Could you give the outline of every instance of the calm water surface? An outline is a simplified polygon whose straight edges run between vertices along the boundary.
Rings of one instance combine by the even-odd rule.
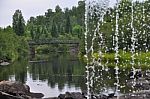
[[[43,97],[53,97],[57,96],[61,93],[65,93],[66,91],[73,92],[80,92],[83,90],[85,90],[85,79],[84,74],[85,68],[84,70],[85,65],[74,55],[64,54],[50,54],[43,58],[43,56],[37,56],[34,60],[38,62],[30,61],[29,63],[29,61],[25,59],[19,60],[12,64],[8,66],[2,67],[0,67],[0,80],[4,80],[19,81],[25,83],[30,86],[30,90],[33,92],[40,92],[44,94],[45,96]],[[44,60],[47,60],[44,62],[40,62]]]
[[[39,55],[38,55],[33,59],[32,57],[32,61],[29,62],[29,61],[25,59],[19,60],[12,64],[8,66],[0,66],[0,80],[4,80],[19,81],[25,83],[30,86],[32,92],[40,92],[44,94],[45,96],[43,97],[55,97],[59,95],[61,93],[65,93],[66,91],[73,92],[80,92],[86,90],[86,87],[85,82],[86,84],[85,75],[85,64],[78,59],[76,55],[62,54],[58,53],[60,54]],[[116,81],[115,74],[114,66],[110,66],[110,68],[106,68],[105,70],[101,72],[97,72],[94,79],[100,75],[101,75],[99,79],[94,81],[94,85],[93,87],[94,93],[108,92],[108,90],[115,91],[115,85],[114,85]],[[126,93],[128,93],[131,88],[127,86],[127,81],[129,78],[128,74],[129,74],[131,69],[130,68],[126,68],[124,69],[120,69],[119,72],[119,83],[121,87],[120,88],[120,92],[121,94]],[[143,69],[147,71],[147,68]],[[45,60],[44,61],[44,62],[41,61]],[[100,68],[102,67],[97,67]]]

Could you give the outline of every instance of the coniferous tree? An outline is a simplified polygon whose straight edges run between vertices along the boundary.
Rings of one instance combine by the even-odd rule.
[[[30,30],[31,38],[34,39],[34,29],[32,25]]]
[[[55,13],[53,19],[55,22],[55,24],[57,28],[57,32],[60,34],[62,31],[61,32],[61,27],[63,24],[63,14],[64,14],[62,10],[58,4],[55,9]]]
[[[58,37],[58,35],[56,25],[55,21],[53,20],[51,32],[52,37],[56,37],[54,38]]]
[[[21,10],[16,10],[13,16],[13,29],[15,33],[19,36],[23,36],[25,31],[25,22],[23,17],[22,14]]]
[[[52,20],[54,15],[54,11],[53,13],[52,9],[48,9],[46,13],[45,11],[45,21],[46,19],[45,23],[48,34],[49,33],[51,32]]]
[[[66,33],[72,33],[72,29],[70,21],[70,19],[69,14],[66,19],[66,23],[65,30]]]

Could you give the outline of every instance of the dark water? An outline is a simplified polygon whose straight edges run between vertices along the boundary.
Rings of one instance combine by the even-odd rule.
[[[43,93],[46,97],[53,97],[57,96],[61,93],[65,93],[66,91],[73,92],[80,92],[87,89],[86,88],[85,82],[86,84],[85,75],[85,64],[81,61],[78,59],[76,55],[62,54],[50,54],[48,55],[37,55],[36,58],[32,59],[33,60],[29,62],[29,60],[25,58],[17,61],[12,64],[8,66],[1,66],[0,69],[0,80],[4,80],[19,81],[25,83],[30,86],[32,92],[39,92]],[[115,91],[115,85],[114,85],[116,81],[115,74],[114,66],[109,66],[112,68],[107,68],[104,70],[100,72],[95,74],[94,83],[94,85],[92,89],[95,93],[99,93],[110,90],[111,91]],[[119,76],[120,92],[121,94],[128,93],[131,88],[132,91],[132,88],[127,86],[129,75],[131,68],[125,68],[119,70]],[[100,75],[102,76],[96,82],[95,78],[97,77]],[[145,68],[144,71],[148,69],[149,68]]]
[[[32,92],[42,92],[45,96],[46,97],[52,97],[57,96],[61,93],[65,93],[66,91],[75,92],[80,92],[83,90],[85,90],[85,76],[84,78],[85,65],[80,61],[79,60],[76,55],[62,54],[51,54],[49,55],[45,55],[44,54],[45,58],[41,56],[37,56],[34,60],[38,61],[36,62],[32,61],[30,62],[26,59],[19,60],[12,64],[8,66],[2,67],[1,65],[0,70],[0,80],[8,80],[19,81],[25,83],[30,86]],[[44,62],[41,61],[45,60],[44,61]],[[42,57],[41,59],[39,58]]]

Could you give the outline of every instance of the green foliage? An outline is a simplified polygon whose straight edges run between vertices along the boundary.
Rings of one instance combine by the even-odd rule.
[[[23,17],[22,14],[21,10],[16,10],[13,16],[13,29],[15,33],[19,36],[23,36],[25,31],[25,22]]]
[[[71,28],[70,18],[68,14],[67,16],[65,29],[65,33],[72,33],[72,26]]]
[[[77,8],[76,6],[72,7],[72,9],[67,8],[63,11],[58,4],[56,7],[55,6],[55,11],[51,10],[53,9],[49,9],[44,13],[46,14],[34,17],[29,17],[31,18],[27,21],[26,30],[26,38],[35,40],[38,39],[52,39],[56,38],[61,39],[75,39],[82,40],[84,42],[82,38],[84,37],[84,10],[85,12],[84,8],[85,4],[84,1],[79,1]],[[82,46],[82,49],[84,49],[84,46]],[[62,49],[62,47],[60,48],[57,49]],[[64,49],[66,49],[64,45]],[[80,44],[83,45],[85,44]]]
[[[25,28],[25,23],[22,14],[20,10],[16,10],[16,11],[13,16],[13,29],[15,33],[19,36],[20,36],[24,35],[26,39],[34,39],[32,40],[41,39],[51,39],[55,38],[62,39],[78,39],[80,42],[80,54],[83,55],[85,54],[84,37],[84,24],[85,18],[84,20],[85,6],[85,2],[83,1],[79,1],[77,7],[72,7],[71,9],[67,8],[63,11],[58,4],[56,7],[54,12],[52,9],[48,9],[45,13],[44,15],[40,15],[35,17],[30,17],[30,18],[27,23],[26,27]],[[149,49],[150,50],[149,24],[150,22],[149,18],[150,14],[150,10],[149,1],[144,1],[146,2],[134,2],[134,6],[133,7],[134,11],[134,15],[133,26],[135,30],[136,36],[136,50],[142,51],[146,52],[145,48]],[[114,42],[116,23],[116,6],[113,8],[108,8],[108,9],[104,17],[104,19],[100,24],[99,29],[100,27],[100,31],[96,31],[96,38],[94,41],[93,46],[96,52],[99,50],[106,50],[106,46],[107,48],[107,52],[114,52]],[[118,22],[119,28],[119,49],[123,49],[125,51],[129,52],[131,48],[132,41],[131,40],[132,29],[131,28],[131,0],[121,0],[119,6],[119,18]],[[90,48],[92,39],[94,35],[93,32],[98,25],[97,22],[100,16],[97,15],[95,16],[89,20],[88,24],[88,28],[89,32],[87,43],[89,44],[87,48]],[[99,42],[100,44],[103,39],[103,44],[101,44],[101,46],[97,46]],[[101,47],[104,45],[105,45],[105,47]],[[145,8],[143,11],[143,7]],[[101,33],[102,35],[99,34]]]
[[[6,29],[1,29],[0,32],[0,46],[1,44],[0,49],[0,60],[9,61],[13,61],[22,56],[22,55],[26,56],[24,55],[27,54],[27,42],[26,42],[24,37],[18,37],[13,31],[11,27],[7,27]]]
[[[39,46],[36,48],[36,52],[39,54],[46,54],[50,52],[51,51],[51,47],[47,45],[41,45],[43,46]]]
[[[69,47],[70,46],[64,45],[41,45],[43,46],[38,46],[36,49],[37,54],[40,54],[38,55],[43,54],[52,53],[63,52],[63,53],[68,51]]]
[[[132,35],[132,32],[134,32],[135,42],[135,50],[137,51],[141,51],[145,52],[149,50],[150,50],[150,45],[149,24],[150,20],[149,19],[150,14],[149,5],[150,2],[149,1],[141,2],[134,2],[133,5],[133,20],[132,19],[132,13],[131,0],[121,0],[119,4],[118,10],[119,15],[118,24],[118,46],[121,51],[121,49],[128,52],[131,51],[132,46],[131,46],[133,43],[131,39]],[[87,23],[88,29],[87,40],[88,48],[89,50],[92,45],[92,38],[94,38],[94,32],[96,36],[96,37],[93,43],[93,47],[95,52],[98,52],[98,50],[107,50],[107,52],[114,52],[115,45],[113,44],[117,43],[115,41],[116,34],[115,36],[116,28],[116,6],[112,7],[114,8],[109,7],[104,16],[104,17],[103,21],[97,19],[101,18],[100,14],[98,17],[97,14],[95,14],[99,12],[92,12],[95,13],[91,15],[94,15],[90,17],[90,14],[88,14],[90,18],[88,18]],[[131,26],[131,22],[133,21],[133,28]],[[99,42],[101,46],[97,46]],[[100,29],[97,31],[98,27]],[[99,26],[98,24],[99,21]]]
[[[55,8],[55,11],[52,11],[52,9],[48,9],[45,13],[45,15],[41,15],[36,17],[30,17],[30,18],[27,23],[27,28],[26,32],[30,34],[30,38],[34,39],[38,39],[51,38],[52,37],[56,38],[63,35],[68,35],[76,37],[81,38],[81,34],[82,36],[84,32],[83,30],[84,24],[84,1],[80,1],[78,7],[72,7],[72,9],[67,8],[66,7],[64,11],[61,9],[59,5],[58,4]],[[44,31],[44,35],[43,32],[40,31]],[[47,36],[42,36],[45,35]]]
[[[83,32],[83,28],[79,25],[75,25],[73,28],[73,35],[75,35],[79,38],[81,39],[82,34]]]
[[[105,66],[105,65],[110,67],[114,67],[116,65],[115,58],[115,53],[104,53],[104,51],[100,57],[99,53],[93,53],[93,55],[92,55],[94,60],[96,61],[101,60],[103,66]],[[150,56],[150,52],[144,53],[146,52],[136,52],[134,55],[135,59],[134,60],[134,67],[136,68],[138,68],[143,67],[141,68],[150,67],[146,64],[150,64],[149,58]],[[131,68],[131,66],[132,58],[131,58],[133,54],[130,52],[125,52],[122,50],[120,50],[119,53],[119,61],[118,66],[121,68]],[[87,60],[84,58],[86,57],[80,56],[80,60],[81,59],[86,62]]]
[[[57,38],[58,36],[58,34],[55,21],[53,19],[53,22],[51,32],[52,37]]]

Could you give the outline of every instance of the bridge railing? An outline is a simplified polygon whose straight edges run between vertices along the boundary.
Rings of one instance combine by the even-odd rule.
[[[37,45],[50,44],[79,44],[79,41],[77,40],[70,40],[69,38],[69,40],[55,39],[39,39],[37,40],[30,40],[28,41],[29,45]]]

